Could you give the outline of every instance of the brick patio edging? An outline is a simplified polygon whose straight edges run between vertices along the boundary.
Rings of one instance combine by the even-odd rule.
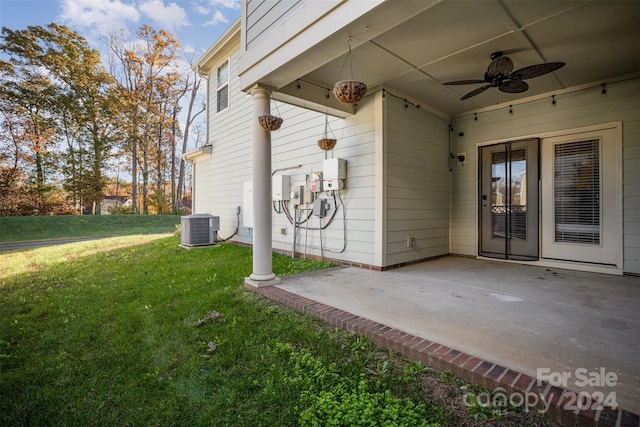
[[[586,410],[569,411],[564,409],[564,405],[570,400],[564,389],[543,382],[540,386],[535,378],[426,339],[409,334],[388,326],[327,305],[274,286],[256,287],[245,285],[247,289],[302,313],[308,314],[317,318],[332,326],[362,335],[377,345],[400,353],[412,360],[417,360],[437,370],[449,370],[457,376],[472,384],[481,385],[492,391],[499,387],[509,393],[518,392],[525,394],[535,393],[551,401],[547,416],[568,426],[619,427],[640,427],[640,416],[622,409]]]

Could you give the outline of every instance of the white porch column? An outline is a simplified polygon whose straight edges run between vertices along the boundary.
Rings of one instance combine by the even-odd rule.
[[[256,287],[272,285],[281,282],[272,271],[272,207],[271,194],[272,190],[271,171],[271,134],[262,128],[258,120],[259,116],[269,114],[270,108],[270,91],[257,86],[250,91],[254,101],[253,130],[253,208],[254,218],[253,241],[253,271],[249,278],[245,279],[245,284]]]

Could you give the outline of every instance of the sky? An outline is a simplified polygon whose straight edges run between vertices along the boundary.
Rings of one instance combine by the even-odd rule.
[[[45,26],[52,22],[65,25],[85,38],[93,48],[103,51],[99,36],[125,28],[134,31],[146,23],[156,30],[165,29],[175,36],[187,53],[193,53],[197,58],[213,44],[240,15],[241,0],[50,0],[0,0],[0,27],[6,27],[12,30],[21,30],[31,26]]]

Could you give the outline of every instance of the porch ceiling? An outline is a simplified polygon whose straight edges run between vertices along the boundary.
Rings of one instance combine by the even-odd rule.
[[[376,31],[376,26],[396,3],[386,2],[347,28],[338,29],[334,36],[323,41],[267,77],[264,81],[279,81],[275,74],[291,77],[297,71],[298,79],[331,88],[339,76],[345,57],[348,36],[352,36],[354,61],[362,79],[371,89],[382,86],[393,94],[406,98],[414,103],[432,107],[449,117],[495,105],[591,83],[599,83],[640,73],[640,1],[530,1],[496,0],[474,1],[446,0],[435,4],[426,2],[423,10],[409,14],[385,31]],[[565,62],[566,66],[553,73],[528,80],[529,90],[519,94],[506,94],[494,87],[465,101],[459,100],[463,95],[483,85],[444,86],[444,82],[467,79],[482,79],[489,63],[491,52],[501,51],[512,59],[515,69],[545,62]],[[297,81],[279,82],[282,90],[292,95],[291,88]],[[319,52],[328,52],[324,59]]]

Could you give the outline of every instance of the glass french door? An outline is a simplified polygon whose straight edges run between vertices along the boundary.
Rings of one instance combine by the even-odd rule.
[[[560,260],[584,262],[622,267],[621,199],[622,195],[621,176],[621,153],[619,131],[616,126],[597,130],[543,139],[541,145],[542,202],[545,207],[542,214],[542,258]]]
[[[504,259],[535,260],[539,258],[539,213],[538,209],[539,157],[539,139],[531,139],[480,147],[479,154],[480,175],[479,214],[479,255]]]

